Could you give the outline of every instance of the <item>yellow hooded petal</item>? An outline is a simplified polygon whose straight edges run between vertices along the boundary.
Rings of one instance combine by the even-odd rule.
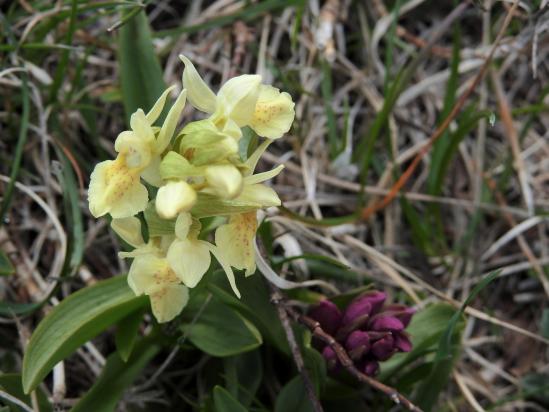
[[[292,124],[295,115],[294,108],[295,105],[288,93],[279,91],[279,89],[266,85],[261,85],[259,95],[252,119],[248,125],[260,136],[272,139],[280,138],[284,134],[288,132]]]
[[[243,179],[246,185],[250,185],[263,182],[264,181],[271,179],[278,175],[284,168],[284,165],[280,165],[275,168],[269,171],[247,176]]]
[[[208,243],[207,246],[212,254],[213,254],[220,264],[225,272],[230,285],[233,291],[238,298],[242,297],[236,285],[236,282],[234,274],[228,261],[226,260],[218,247]]]
[[[179,56],[185,66],[183,73],[183,86],[187,91],[187,97],[192,106],[201,111],[208,113],[213,113],[216,108],[216,99],[215,95],[200,76],[192,63],[188,58],[183,55]]]
[[[245,270],[246,275],[254,274],[256,267],[254,249],[254,240],[257,229],[257,224],[256,211],[252,212],[235,215],[230,218],[229,223],[221,226],[215,231],[215,242],[223,257],[229,264],[237,269]]]
[[[124,155],[128,167],[133,168],[142,168],[147,167],[151,160],[151,143],[143,139],[134,132],[132,131],[124,131],[118,135],[115,141],[115,150],[119,153]]]
[[[192,217],[190,213],[181,213],[177,218],[175,225],[175,233],[176,237],[182,240],[188,239],[187,238],[192,225]]]
[[[141,139],[151,145],[155,140],[154,132],[150,124],[147,119],[145,114],[142,109],[139,109],[131,115],[130,120],[130,125],[133,132]]]
[[[140,182],[139,173],[139,169],[131,169],[127,167],[124,156],[118,156],[116,160],[112,161],[105,161],[97,164],[91,176],[88,198],[90,211],[94,217],[98,217],[110,213],[113,218],[122,218],[132,216],[144,210],[148,201],[148,193],[146,189]]]
[[[239,170],[233,165],[214,165],[206,168],[205,176],[208,183],[216,194],[223,198],[231,199],[239,195],[242,190],[243,184],[242,176]]]
[[[124,218],[112,219],[111,223],[111,227],[122,239],[133,247],[137,247],[144,244],[144,242],[141,231],[141,223],[139,219],[133,216]]]
[[[195,191],[189,184],[184,181],[172,181],[159,188],[156,198],[155,204],[158,215],[164,219],[173,219],[180,213],[191,209],[195,202],[197,196]]]
[[[151,306],[153,314],[159,323],[169,322],[179,315],[188,302],[189,296],[188,288],[183,285],[177,284],[168,285],[157,292],[150,295]]]
[[[261,76],[257,75],[242,75],[230,79],[222,86],[217,95],[217,104],[215,117],[222,116],[229,118],[235,122],[239,127],[243,127],[249,124],[253,116],[259,94],[259,87],[261,83]]]
[[[184,239],[186,240],[177,240],[173,242],[168,251],[167,255],[167,259],[171,267],[177,275],[180,280],[187,286],[191,288],[195,287],[209,268],[211,261],[210,251],[207,246],[207,242],[196,240]]]

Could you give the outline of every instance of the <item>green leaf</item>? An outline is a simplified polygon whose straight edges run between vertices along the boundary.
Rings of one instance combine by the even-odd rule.
[[[120,29],[118,56],[120,67],[121,85],[126,118],[128,125],[130,117],[139,107],[146,111],[152,107],[158,98],[166,88],[161,68],[153,47],[148,20],[145,13],[140,12]],[[131,10],[127,10],[123,12],[122,20],[127,13],[131,13]]]
[[[129,314],[118,323],[115,335],[115,342],[117,351],[124,362],[126,362],[130,356],[137,338],[139,327],[143,318],[144,310],[141,309]]]
[[[117,276],[85,288],[71,295],[54,308],[40,323],[32,335],[23,360],[23,367],[22,371],[24,392],[29,393],[37,386],[53,367],[57,363],[70,355],[80,346],[139,307],[143,306],[148,301],[143,297],[136,297],[127,285],[126,276]]]
[[[21,401],[29,406],[33,404],[30,396],[25,394],[22,386],[21,375],[17,373],[6,373],[4,374],[0,374],[0,389]],[[39,412],[49,412],[53,410],[52,406],[48,400],[47,397],[40,388],[36,392]],[[19,411],[23,409],[16,407],[13,403],[2,401],[0,402],[5,403],[11,407],[11,410],[8,406],[8,411]]]
[[[142,370],[159,351],[161,347],[154,342],[154,337],[149,336],[143,339],[136,345],[135,349],[127,362],[120,357],[118,352],[111,354],[108,358],[102,373],[89,391],[71,410],[71,412],[77,412],[98,411],[105,412],[114,411],[126,388],[131,385],[140,374]]]
[[[214,398],[215,408],[216,412],[245,412],[248,410],[235,399],[231,395],[227,390],[218,385],[214,387]]]
[[[197,347],[208,354],[219,357],[226,357],[253,350],[262,344],[262,339],[261,335],[257,329],[252,323],[239,313],[223,303],[219,299],[213,298],[196,322],[192,325],[185,325],[189,340]]]
[[[270,302],[270,294],[266,287],[264,279],[260,276],[251,276],[247,277],[241,276],[237,276],[237,284],[242,296],[241,300],[236,297],[229,286],[224,273],[218,273],[216,277],[208,285],[208,289],[216,297],[252,321],[259,330],[264,338],[278,349],[284,353],[290,354],[290,352],[285,334],[275,309]]]
[[[263,376],[263,366],[259,348],[236,356],[225,358],[224,363],[226,387],[233,396],[241,402],[244,406],[249,407],[261,383]]]
[[[15,273],[15,269],[11,261],[7,255],[3,250],[0,250],[0,276],[7,276],[11,275]]]
[[[30,303],[18,303],[4,302],[0,302],[0,315],[4,316],[8,316],[17,315],[19,316],[28,314],[43,306],[44,302]]]
[[[148,233],[149,237],[159,236],[166,235],[173,235],[175,230],[175,219],[167,220],[162,218],[157,214],[155,205],[154,201],[150,201],[144,213],[145,220],[147,224]]]
[[[540,333],[544,338],[549,339],[549,308],[548,310],[547,308],[543,310],[541,319],[540,324]]]
[[[285,385],[282,389],[276,400],[275,407],[275,412],[285,412],[289,411],[296,412],[310,412],[314,410],[308,398],[303,381],[300,375],[298,375]]]

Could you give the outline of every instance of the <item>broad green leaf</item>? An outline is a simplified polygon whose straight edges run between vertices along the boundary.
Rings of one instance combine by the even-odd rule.
[[[258,349],[235,356],[224,359],[224,364],[226,387],[234,398],[245,406],[249,407],[261,383],[263,376],[263,365],[259,349]]]
[[[140,12],[120,28],[118,55],[120,67],[121,85],[126,118],[128,125],[130,115],[140,108],[146,112],[151,108],[166,88],[161,68],[152,43],[149,25],[145,12]],[[127,10],[122,14],[132,12]]]
[[[227,390],[218,385],[213,389],[214,394],[214,398],[215,408],[216,412],[246,412],[247,410],[244,406],[237,401]]]
[[[126,276],[117,276],[80,290],[64,300],[51,311],[40,323],[32,335],[23,360],[23,367],[22,371],[24,392],[28,393],[36,387],[54,366],[58,362],[69,356],[80,346],[139,307],[144,306],[147,300],[143,297],[136,297],[127,285]]]
[[[230,356],[246,352],[254,349],[262,344],[262,338],[260,333],[252,323],[239,313],[223,303],[214,297],[194,324],[184,326],[188,335],[188,339],[197,347],[208,354],[213,356],[222,357]]]
[[[263,277],[255,275],[247,277],[236,275],[236,279],[237,285],[242,295],[241,299],[236,298],[229,285],[224,274],[217,274],[212,281],[208,285],[208,289],[216,297],[252,321],[260,331],[263,337],[283,353],[290,354],[285,334],[275,309],[270,302],[270,295],[265,284]]]
[[[129,358],[127,362],[122,359],[117,352],[110,355],[101,374],[95,383],[85,396],[74,406],[71,412],[77,412],[98,411],[105,412],[114,411],[126,388],[130,386],[140,374],[142,370],[149,362],[160,350],[160,346],[154,342],[154,337],[147,337],[138,342],[132,354]]]
[[[0,250],[0,276],[7,276],[11,275],[15,273],[15,269],[12,263],[6,253],[2,250]]]
[[[303,381],[300,375],[295,377],[283,387],[276,400],[275,407],[275,412],[286,412],[290,411],[295,412],[309,412],[314,411],[307,395]]]
[[[30,407],[32,404],[31,397],[23,392],[21,377],[21,375],[17,373],[6,373],[4,374],[0,374],[0,389],[5,392],[16,398]],[[37,389],[36,393],[37,397],[39,412],[49,412],[53,410],[52,406],[41,389]],[[11,411],[19,411],[22,409],[15,406],[11,403],[0,399],[0,403],[7,403],[10,407],[6,410]]]
[[[115,335],[115,342],[117,350],[122,360],[126,362],[130,356],[137,338],[139,327],[143,318],[144,310],[138,310],[129,314],[118,323]]]

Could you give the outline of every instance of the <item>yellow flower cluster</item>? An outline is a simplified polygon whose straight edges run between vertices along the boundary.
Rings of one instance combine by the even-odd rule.
[[[137,295],[149,295],[153,314],[159,322],[167,322],[179,314],[188,301],[188,289],[196,286],[208,269],[213,255],[223,268],[235,294],[240,297],[232,268],[243,270],[247,276],[255,273],[254,240],[257,228],[256,211],[261,208],[281,205],[276,192],[262,183],[278,174],[282,166],[267,172],[254,174],[257,162],[273,139],[279,138],[289,130],[294,118],[294,104],[289,94],[262,83],[259,75],[242,75],[228,80],[215,95],[202,79],[188,58],[180,56],[185,66],[183,74],[183,90],[171,107],[161,127],[154,126],[165,106],[172,87],[166,90],[146,115],[140,108],[130,117],[131,130],[120,133],[115,142],[116,159],[98,163],[92,173],[88,195],[90,212],[96,217],[111,214],[111,228],[135,249],[120,255],[133,258],[128,278],[129,285]],[[244,161],[239,154],[239,142],[242,136],[242,128],[247,126],[266,140]],[[226,221],[215,229],[215,243],[199,239],[202,217],[222,216]],[[198,110],[209,114],[209,118],[189,123],[175,132],[187,99]],[[135,216],[142,212],[147,225],[148,241],[143,240],[140,219]],[[150,199],[149,193],[141,178],[157,191],[154,199]]]

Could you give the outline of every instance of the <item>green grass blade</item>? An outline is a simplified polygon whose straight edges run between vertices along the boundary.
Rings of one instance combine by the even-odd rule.
[[[0,226],[3,225],[5,216],[10,207],[16,180],[20,170],[24,147],[28,137],[28,133],[30,110],[29,94],[27,74],[22,72],[21,81],[21,94],[22,104],[21,121],[18,139],[11,167],[10,180],[3,195],[3,200],[0,212]]]
[[[142,11],[120,28],[118,56],[120,68],[121,84],[122,93],[127,123],[132,113],[141,108],[145,111],[149,110],[166,88],[160,64],[153,47],[149,25],[146,14]],[[122,18],[129,12],[123,12]]]

